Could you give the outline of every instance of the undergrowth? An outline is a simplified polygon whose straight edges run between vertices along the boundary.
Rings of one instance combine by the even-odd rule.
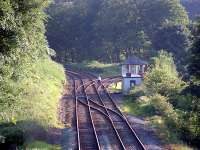
[[[58,120],[58,108],[59,100],[61,96],[65,80],[65,76],[63,67],[49,59],[43,59],[45,60],[40,60],[34,63],[30,68],[28,75],[21,80],[17,82],[12,81],[12,88],[19,92],[18,95],[13,102],[12,105],[1,105],[4,109],[0,110],[1,117],[0,120],[0,134],[5,140],[5,144],[1,143],[0,142],[0,146],[9,143],[9,139],[13,140],[11,143],[22,145],[24,141],[19,142],[15,135],[22,134],[20,135],[25,141],[28,139],[33,135],[29,134],[37,130],[41,131],[45,133],[49,127],[60,127],[61,124]],[[12,91],[2,91],[11,95],[13,94]]]
[[[171,120],[167,120],[156,108],[158,108],[158,106],[155,107],[154,103],[152,102],[151,98],[148,97],[143,95],[137,96],[132,93],[134,95],[124,97],[124,99],[123,103],[121,107],[121,110],[126,113],[136,116],[141,117],[152,127],[155,129],[156,129],[156,133],[158,136],[159,137],[164,140],[165,143],[169,145],[172,149],[173,150],[191,150],[193,149],[188,146],[184,145],[182,141],[179,140],[179,136],[181,136],[174,130],[172,129],[174,128],[167,125],[171,124]],[[134,94],[138,94],[138,91],[136,90],[137,92]],[[161,108],[162,107],[161,105],[159,109]],[[166,111],[169,111],[169,109],[167,108],[168,110]],[[170,111],[169,115],[171,113]]]
[[[31,143],[28,143],[25,147],[24,145],[24,149],[29,150],[61,150],[61,147],[58,145],[54,145],[48,144],[44,142],[40,141],[35,141]]]

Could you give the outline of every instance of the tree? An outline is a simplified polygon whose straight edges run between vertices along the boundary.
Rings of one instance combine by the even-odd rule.
[[[176,65],[174,63],[173,59],[172,54],[168,53],[165,51],[160,51],[158,54],[158,56],[153,58],[153,62],[146,74],[144,79],[144,83],[147,89],[148,93],[148,94],[152,94],[157,93],[167,97],[174,96],[172,95],[176,94],[181,91],[184,87],[185,83],[179,78],[178,73],[176,69]]]
[[[187,13],[178,0],[156,0],[152,1],[146,0],[128,0],[124,1],[118,0],[74,0],[69,2],[57,1],[47,10],[51,17],[51,19],[47,25],[48,30],[47,35],[51,47],[63,55],[63,53],[58,51],[65,51],[64,54],[67,58],[66,61],[78,61],[86,59],[100,59],[107,62],[119,62],[122,55],[134,55],[132,54],[143,56],[148,58],[151,57],[152,50],[154,49],[158,51],[160,47],[155,41],[159,39],[159,35],[164,33],[161,43],[165,43],[164,45],[169,49],[171,48],[169,42],[171,42],[169,38],[165,41],[166,37],[169,37],[172,33],[179,43],[173,46],[179,47],[174,49],[170,52],[180,51],[175,54],[182,54],[186,47],[179,45],[186,39],[185,27],[189,22]],[[184,30],[180,29],[179,26],[182,26]],[[167,35],[167,30],[171,32]]]
[[[30,1],[22,0],[5,0],[0,2],[0,90],[0,113],[3,114],[8,110],[12,112],[15,110],[15,106],[20,102],[20,96],[25,90],[19,86],[14,88],[15,83],[20,83],[24,79],[26,79],[31,71],[31,65],[40,59],[45,58],[49,58],[50,48],[49,50],[45,35],[45,29],[44,22],[46,19],[46,15],[43,10],[48,6],[49,2],[48,0],[28,0]],[[12,118],[11,114],[8,118]],[[1,123],[1,117],[0,120]]]
[[[175,61],[178,67],[179,71],[184,71],[183,63],[184,64],[186,65],[186,59],[187,53],[190,43],[189,36],[190,38],[190,33],[188,29],[181,25],[182,26],[174,26],[168,25],[163,27],[158,28],[158,29],[153,36],[153,42],[152,40],[153,46],[154,48],[158,50],[163,49],[171,53],[175,56]]]
[[[98,10],[99,5],[100,1],[88,0],[74,0],[73,2],[65,3],[65,5],[61,2],[53,4],[50,7],[47,11],[51,17],[47,25],[48,32],[47,33],[48,40],[50,44],[50,46],[61,54],[63,58],[63,53],[59,51],[64,51],[65,55],[64,56],[66,61],[70,62],[79,61],[92,57],[93,57],[92,54],[96,54],[90,50],[93,44],[94,35],[93,28],[92,24],[93,26],[94,19]]]
[[[188,67],[188,69],[190,76],[190,84],[184,91],[184,93],[190,94],[192,97],[190,101],[191,101],[191,108],[188,112],[189,116],[190,119],[186,122],[188,122],[185,130],[190,133],[187,140],[189,140],[199,146],[200,128],[200,85],[200,42],[200,20],[198,20],[193,30],[193,43],[189,52],[190,56]]]
[[[190,51],[190,62],[188,67],[190,74],[195,80],[199,81],[200,79],[200,62],[199,64],[200,60],[200,19],[199,19],[197,24],[193,32],[194,37],[193,38],[193,42],[194,40],[192,47]]]

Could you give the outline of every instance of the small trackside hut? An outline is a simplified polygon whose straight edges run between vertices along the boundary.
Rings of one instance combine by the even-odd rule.
[[[124,95],[130,94],[129,93],[132,87],[134,87],[136,85],[140,85],[142,82],[144,75],[144,74],[147,69],[148,62],[147,64],[147,62],[140,59],[140,58],[133,56],[132,57],[128,57],[122,64],[122,91]]]

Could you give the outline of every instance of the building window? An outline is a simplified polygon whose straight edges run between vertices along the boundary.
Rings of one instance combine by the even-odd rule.
[[[131,73],[135,75],[138,75],[139,74],[140,66],[138,65],[132,65],[131,68]]]
[[[129,65],[126,65],[126,73],[129,73]]]

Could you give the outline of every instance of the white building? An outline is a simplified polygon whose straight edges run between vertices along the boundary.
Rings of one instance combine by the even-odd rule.
[[[136,85],[140,85],[142,82],[144,75],[145,72],[147,68],[148,63],[134,56],[132,57],[130,57],[123,62],[122,65],[122,79],[123,77],[122,84],[122,90],[123,94],[128,94],[131,88]]]

